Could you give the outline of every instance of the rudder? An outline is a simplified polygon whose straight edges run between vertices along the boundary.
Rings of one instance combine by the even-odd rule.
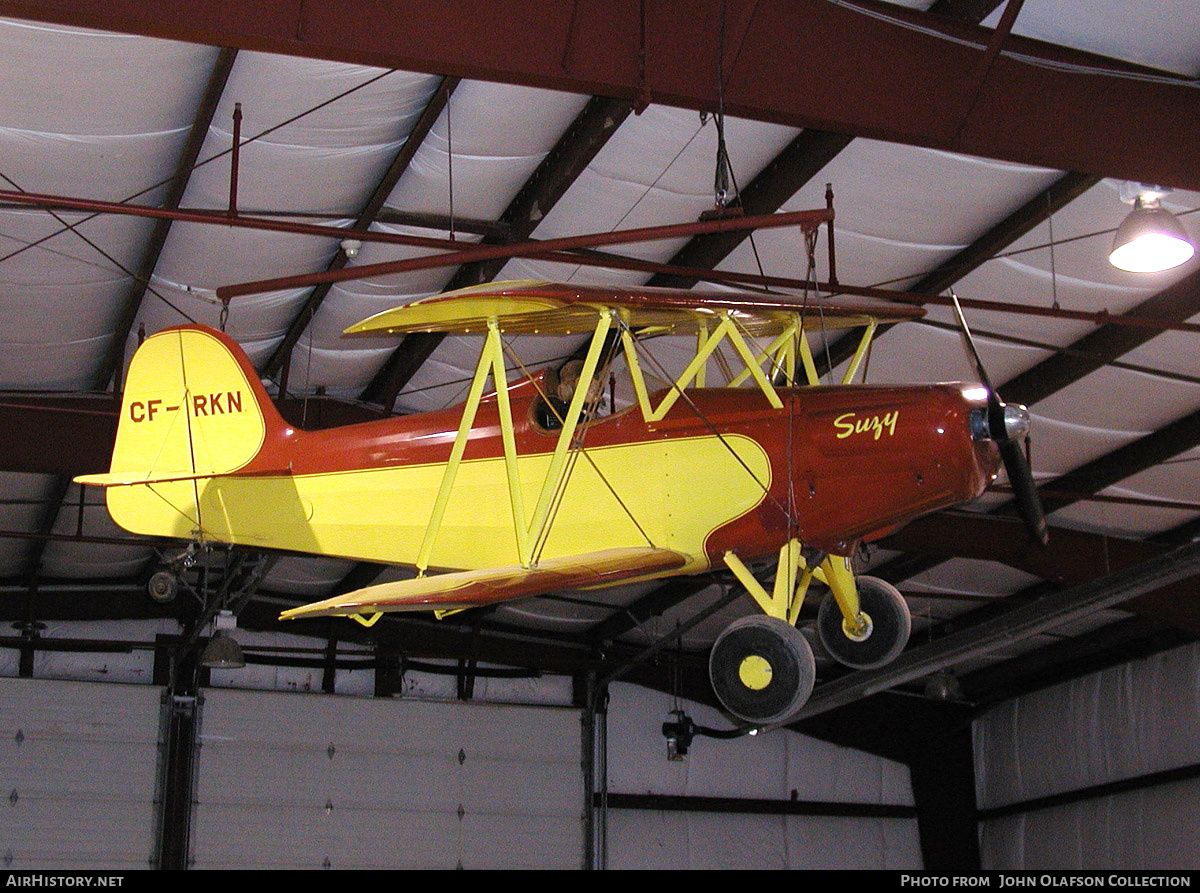
[[[201,481],[243,470],[259,454],[271,427],[284,425],[244,353],[230,337],[203,326],[182,326],[157,332],[142,343],[129,366],[110,473],[83,477],[80,482],[105,486],[109,512],[124,529],[147,534],[180,537],[204,536],[198,510]]]

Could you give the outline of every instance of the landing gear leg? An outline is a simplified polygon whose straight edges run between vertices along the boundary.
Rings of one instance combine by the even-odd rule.
[[[725,554],[726,564],[763,610],[764,614],[743,618],[731,624],[718,638],[710,654],[709,667],[710,679],[718,699],[734,715],[755,725],[765,725],[781,721],[798,712],[812,692],[816,671],[812,648],[795,625],[812,573],[806,569],[799,542],[793,539],[780,550],[774,587],[770,594],[737,556],[731,552]]]
[[[816,578],[831,588],[818,610],[817,632],[821,643],[833,658],[852,668],[867,669],[886,665],[902,652],[911,634],[911,617],[905,600],[891,584],[873,577],[855,578],[846,558],[823,554],[810,565],[802,554],[800,543],[793,539],[780,550],[773,593],[768,593],[736,554],[727,551],[723,561],[767,615],[747,617],[730,625],[717,639],[709,659],[710,680],[719,700],[732,713],[748,722],[765,725],[778,722],[799,711],[810,695],[815,681],[815,660],[807,640],[795,626],[810,581]]]
[[[903,651],[911,632],[911,618],[906,602],[895,587],[881,579],[863,576],[855,580],[848,570],[838,568],[839,559],[831,557],[824,566],[831,591],[819,606],[817,628],[821,643],[834,659],[847,666],[857,669],[869,669],[887,665]]]

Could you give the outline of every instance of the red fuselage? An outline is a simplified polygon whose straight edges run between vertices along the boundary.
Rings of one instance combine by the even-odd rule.
[[[858,542],[880,536],[915,517],[978,497],[995,476],[999,462],[995,445],[972,438],[970,416],[985,406],[980,390],[955,383],[911,386],[828,386],[779,389],[783,409],[772,408],[758,389],[691,388],[660,422],[647,423],[636,406],[581,425],[575,439],[586,450],[695,438],[748,439],[761,446],[769,461],[769,474],[753,473],[730,451],[720,473],[729,486],[758,488],[754,507],[736,517],[719,519],[704,541],[703,550],[710,563],[730,549],[749,561],[773,555],[792,536],[827,553],[850,554]],[[297,476],[447,463],[463,409],[451,409],[314,432],[272,427],[258,455],[242,473],[265,472],[287,467]],[[540,399],[532,383],[524,382],[509,388],[517,450],[522,457],[550,453],[558,433],[541,427],[536,420]],[[504,456],[495,395],[482,401],[463,458],[467,462]],[[671,473],[705,479],[701,469],[674,469]],[[662,468],[634,469],[644,475],[661,474]],[[668,514],[677,508],[666,503],[660,509]]]

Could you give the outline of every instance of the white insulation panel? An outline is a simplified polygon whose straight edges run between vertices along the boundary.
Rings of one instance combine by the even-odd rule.
[[[1189,645],[1018,698],[995,708],[974,724],[977,796],[980,808],[1000,807],[1200,764],[1200,695],[1194,683],[1200,671],[1200,646]],[[1193,869],[1200,860],[1200,782],[1188,779],[1022,813],[981,823],[982,868],[990,870],[1047,869]]]

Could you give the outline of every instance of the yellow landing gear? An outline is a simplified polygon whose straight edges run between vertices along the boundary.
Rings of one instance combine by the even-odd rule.
[[[847,559],[826,554],[812,567],[805,561],[799,541],[793,539],[780,550],[773,590],[769,593],[733,551],[724,554],[724,562],[765,613],[735,621],[718,638],[710,654],[709,673],[715,694],[728,711],[747,722],[764,725],[779,722],[799,711],[811,694],[815,679],[815,661],[810,644],[796,627],[804,597],[813,578],[827,585],[830,591],[819,606],[817,632],[822,645],[836,661],[858,670],[883,666],[901,653],[911,633],[911,618],[904,597],[889,583],[873,577],[854,577]]]
[[[905,601],[896,588],[881,579],[865,576],[856,579],[858,607],[857,623],[848,622],[834,590],[822,600],[818,613],[817,630],[821,643],[835,660],[854,669],[872,669],[889,663],[903,651],[911,631],[911,617]]]
[[[709,671],[714,690],[721,702],[731,713],[753,724],[768,724],[785,719],[800,709],[811,693],[815,679],[815,660],[810,646],[798,629],[782,619],[756,615],[736,620],[720,634],[710,654]]]

